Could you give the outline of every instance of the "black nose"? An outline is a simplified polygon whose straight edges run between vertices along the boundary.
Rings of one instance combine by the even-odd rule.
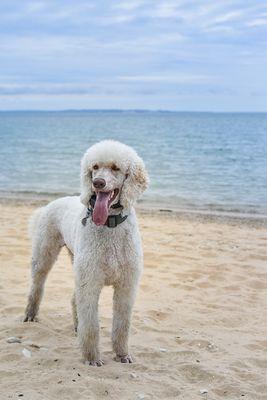
[[[93,186],[97,189],[102,189],[106,186],[106,182],[105,180],[100,178],[97,178],[93,180]]]

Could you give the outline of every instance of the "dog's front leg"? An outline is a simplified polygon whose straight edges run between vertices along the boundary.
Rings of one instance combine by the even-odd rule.
[[[100,359],[99,346],[99,332],[98,309],[98,305],[99,297],[102,287],[98,285],[96,286],[92,285],[93,280],[91,279],[85,282],[77,282],[75,294],[78,320],[78,337],[84,360],[87,365],[99,366],[103,365],[103,361]]]
[[[137,283],[136,285],[126,286],[120,285],[114,287],[113,306],[113,322],[112,337],[113,349],[116,355],[115,360],[124,363],[132,363],[133,359],[129,353],[128,344],[130,326],[131,320],[132,310],[134,302],[136,295]]]

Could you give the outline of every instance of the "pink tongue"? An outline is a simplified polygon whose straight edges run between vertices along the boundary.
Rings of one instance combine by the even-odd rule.
[[[96,201],[94,206],[92,218],[94,223],[97,225],[103,225],[106,223],[108,216],[108,203],[110,192],[98,192],[97,194]]]

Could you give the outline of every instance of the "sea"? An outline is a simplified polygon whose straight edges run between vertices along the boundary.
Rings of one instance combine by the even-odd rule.
[[[213,212],[267,215],[267,113],[204,113],[190,112],[97,110],[93,111],[28,111],[0,112],[0,197],[26,197],[74,195],[79,193],[79,180],[80,160],[86,149],[96,142],[105,139],[115,139],[134,147],[144,160],[149,173],[151,182],[140,203],[146,206],[152,205],[163,209],[172,209]]]

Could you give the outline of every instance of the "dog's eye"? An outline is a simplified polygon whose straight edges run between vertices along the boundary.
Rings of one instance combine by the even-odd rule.
[[[94,170],[98,170],[99,168],[100,167],[96,164],[92,166],[94,167],[93,168]]]
[[[118,168],[116,164],[112,164],[111,169],[114,171],[118,171],[121,169],[119,168]]]

